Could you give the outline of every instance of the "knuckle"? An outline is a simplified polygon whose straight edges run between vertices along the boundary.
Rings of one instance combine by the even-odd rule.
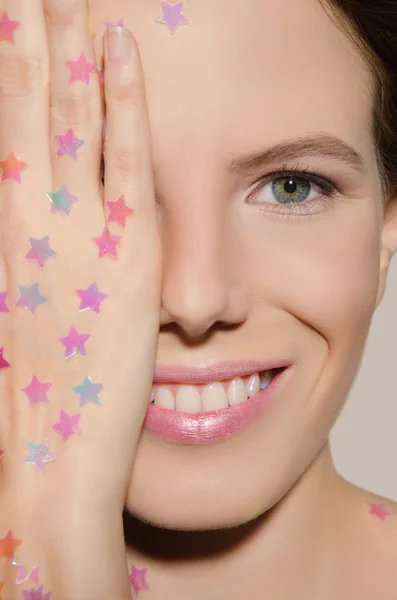
[[[85,97],[78,93],[73,93],[69,92],[64,94],[59,93],[51,95],[50,104],[50,117],[53,124],[62,126],[66,123],[78,127],[100,126],[100,103],[99,99],[91,95],[84,95]]]
[[[125,146],[113,146],[107,149],[106,152],[105,168],[123,175],[133,175],[136,173],[140,173],[143,167],[143,156],[136,148]]]
[[[76,16],[84,10],[84,2],[81,0],[45,0],[44,5],[44,13],[47,20],[53,25],[60,25],[62,26],[74,24]]]
[[[49,63],[42,57],[38,57],[15,54],[6,55],[0,52],[0,94],[5,97],[10,96],[14,97],[23,96],[45,89],[49,83]]]

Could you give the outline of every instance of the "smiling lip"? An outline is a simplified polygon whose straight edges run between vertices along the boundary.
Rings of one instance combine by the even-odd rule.
[[[294,367],[285,368],[276,374],[268,386],[252,397],[237,405],[218,410],[198,413],[192,413],[173,410],[158,407],[152,404],[148,405],[143,425],[147,431],[175,443],[188,444],[203,444],[226,440],[236,435],[245,429],[259,417],[271,403],[275,396],[294,371]]]

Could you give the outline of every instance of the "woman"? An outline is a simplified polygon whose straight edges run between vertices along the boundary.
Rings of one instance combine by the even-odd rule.
[[[259,0],[173,3],[95,0],[89,21],[84,0],[4,0],[0,24],[1,302],[1,473],[0,542],[2,597],[16,599],[124,600],[133,597],[161,600],[197,599],[389,599],[397,597],[397,504],[348,483],[335,472],[327,438],[357,374],[374,311],[383,298],[390,262],[397,249],[397,1],[345,0]],[[100,177],[102,126],[101,75],[106,106],[103,184]],[[104,71],[95,72],[104,52]]]

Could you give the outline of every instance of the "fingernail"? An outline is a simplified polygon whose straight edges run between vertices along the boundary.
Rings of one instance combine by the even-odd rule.
[[[120,26],[114,27],[107,30],[107,43],[109,59],[113,62],[120,64],[125,64],[130,60],[132,52],[132,35],[129,30]]]

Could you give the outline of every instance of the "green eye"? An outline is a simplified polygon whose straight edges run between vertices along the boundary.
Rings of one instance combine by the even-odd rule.
[[[287,177],[283,177],[273,180],[272,185],[272,191],[276,200],[284,204],[291,202],[297,203],[306,200],[310,194],[311,188],[311,182],[307,179],[289,176]]]

